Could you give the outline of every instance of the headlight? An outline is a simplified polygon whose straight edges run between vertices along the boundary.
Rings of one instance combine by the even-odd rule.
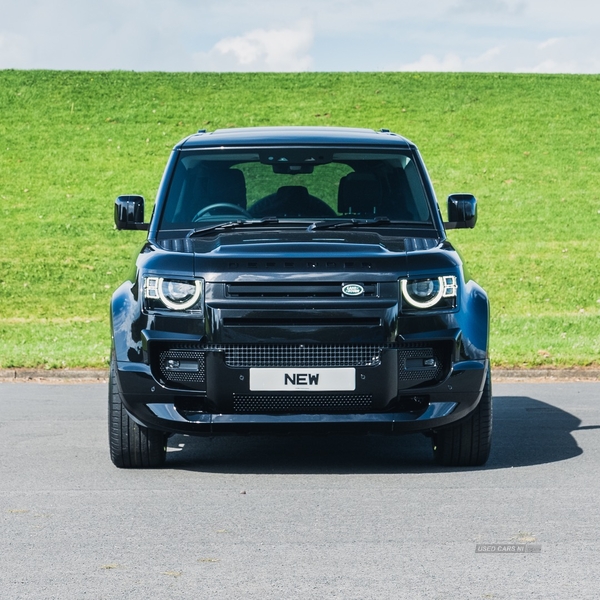
[[[441,276],[436,278],[401,280],[401,289],[404,299],[413,307],[420,309],[425,309],[437,306],[440,308],[450,308],[454,307],[458,288],[455,276]]]
[[[201,310],[202,282],[198,280],[188,280],[170,279],[154,277],[146,277],[144,285],[144,294],[149,308],[161,308],[160,303],[165,307],[172,310],[181,311],[192,309]]]

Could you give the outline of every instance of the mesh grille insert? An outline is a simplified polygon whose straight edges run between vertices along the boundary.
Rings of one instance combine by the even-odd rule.
[[[343,367],[376,366],[380,364],[381,360],[380,356],[382,347],[377,345],[357,346],[321,345],[238,345],[225,348],[226,364],[232,367]]]
[[[358,412],[371,410],[372,402],[372,395],[331,395],[309,394],[291,396],[285,395],[234,395],[234,412],[239,413],[313,413]]]
[[[162,376],[166,381],[177,382],[189,382],[204,383],[206,378],[205,361],[205,353],[198,351],[171,349],[160,354],[160,371]],[[171,362],[179,363],[179,368],[174,368],[170,366]]]
[[[444,371],[443,364],[439,357],[434,352],[432,348],[421,348],[423,349],[398,350],[398,373],[400,381],[420,380],[424,381],[441,379]],[[434,359],[435,364],[429,367],[425,366],[420,366],[416,367],[412,365],[408,361],[422,362],[417,359]]]
[[[154,356],[153,369],[157,377],[165,382],[191,385],[195,389],[203,389],[206,383],[206,352],[220,352],[226,365],[233,368],[274,368],[281,367],[308,368],[375,367],[380,366],[382,353],[388,349],[397,351],[398,367],[398,382],[404,387],[411,382],[418,383],[429,381],[439,381],[445,376],[450,362],[448,358],[449,351],[439,345],[407,344],[402,347],[392,344],[371,345],[299,344],[252,344],[230,345],[211,344],[187,348],[185,343],[168,349],[163,346]]]

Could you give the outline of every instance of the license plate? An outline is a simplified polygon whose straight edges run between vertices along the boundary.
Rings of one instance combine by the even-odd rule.
[[[327,391],[354,391],[356,385],[355,368],[250,368],[250,391],[312,391],[316,392]]]

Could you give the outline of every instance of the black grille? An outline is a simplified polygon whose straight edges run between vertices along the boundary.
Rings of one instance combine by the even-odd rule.
[[[449,368],[449,348],[445,345],[421,343],[417,344],[346,345],[324,344],[303,345],[277,344],[252,344],[230,345],[213,344],[190,346],[186,348],[184,344],[169,348],[164,346],[154,355],[153,370],[158,379],[182,389],[206,389],[206,352],[220,352],[226,365],[233,368],[262,368],[285,367],[305,368],[330,367],[375,367],[380,366],[382,354],[387,350],[397,350],[398,382],[401,389],[442,380]]]
[[[443,362],[432,348],[415,348],[411,349],[398,349],[398,371],[399,381],[413,381],[417,380],[421,381],[440,380],[443,374],[444,370]]]
[[[330,345],[238,345],[225,347],[225,360],[227,365],[231,367],[344,367],[376,366],[380,364],[382,347],[378,345],[351,346]]]
[[[263,283],[249,282],[245,283],[226,283],[226,293],[228,297],[247,298],[341,298],[343,284],[355,282],[334,283],[326,282],[322,283],[318,282],[287,282],[279,283],[275,282]],[[378,283],[366,283],[362,285],[365,293],[359,297],[378,297]]]
[[[343,327],[347,328],[360,326],[373,328],[381,326],[381,319],[376,317],[348,318],[314,317],[308,312],[304,314],[297,314],[293,317],[287,316],[284,317],[272,315],[268,317],[248,318],[234,318],[228,317],[223,319],[223,325],[226,327],[287,327]]]
[[[355,412],[370,411],[372,404],[372,395],[356,395],[352,394],[342,395],[311,395],[234,395],[234,412],[239,413],[318,413]]]
[[[206,378],[205,361],[205,353],[198,351],[171,349],[160,354],[160,371],[164,380],[174,382],[185,382],[204,383]]]

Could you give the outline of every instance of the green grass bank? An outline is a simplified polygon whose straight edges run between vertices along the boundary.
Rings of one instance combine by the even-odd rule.
[[[270,125],[334,125],[392,129],[417,143],[429,167],[444,214],[446,196],[452,192],[473,192],[479,200],[479,221],[475,230],[451,232],[451,239],[458,244],[474,278],[488,290],[492,305],[491,350],[495,366],[579,366],[600,364],[600,248],[597,238],[600,226],[600,76],[571,75],[370,73],[238,74],[19,71],[0,71],[0,368],[106,366],[109,353],[108,302],[113,289],[126,277],[131,259],[144,239],[143,232],[116,232],[113,227],[113,200],[120,193],[137,193],[153,200],[169,151],[179,139],[200,128]]]

